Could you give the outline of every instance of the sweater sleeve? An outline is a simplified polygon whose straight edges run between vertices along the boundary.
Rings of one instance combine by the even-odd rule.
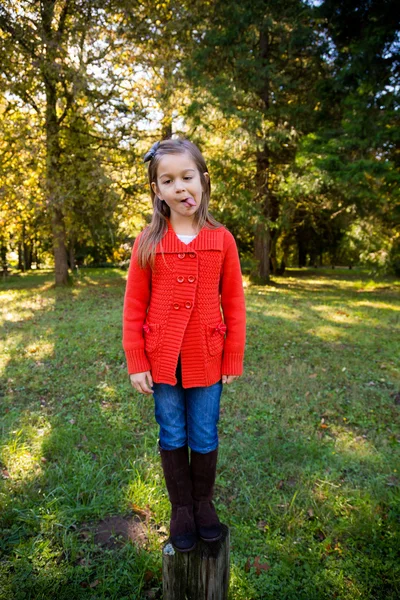
[[[124,300],[123,315],[123,336],[122,343],[127,362],[128,373],[131,374],[149,371],[151,367],[144,348],[143,326],[147,312],[150,299],[151,281],[151,270],[149,266],[144,269],[140,268],[137,259],[137,251],[140,234],[136,239],[132,250],[131,259],[128,274]]]
[[[227,231],[227,245],[223,261],[221,281],[221,303],[225,322],[227,329],[222,362],[222,374],[229,375],[241,375],[243,372],[243,364],[246,336],[246,312],[242,276],[238,252],[235,240],[231,233]]]

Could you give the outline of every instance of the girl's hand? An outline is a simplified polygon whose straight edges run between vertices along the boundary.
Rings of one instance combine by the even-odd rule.
[[[153,392],[152,388],[153,384],[152,376],[150,371],[145,371],[147,372],[143,372],[135,374],[130,374],[130,380],[131,384],[139,393],[148,394],[152,394]],[[147,385],[146,377],[148,381]]]
[[[224,384],[228,384],[232,383],[232,382],[240,377],[241,376],[223,375],[222,376],[222,383]]]

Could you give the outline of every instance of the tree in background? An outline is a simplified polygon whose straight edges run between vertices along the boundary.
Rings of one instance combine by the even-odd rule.
[[[119,55],[118,18],[124,18],[113,13],[113,3],[76,0],[42,0],[34,3],[26,1],[19,2],[17,11],[11,1],[3,2],[0,8],[0,61],[3,78],[2,84],[7,90],[7,98],[17,98],[26,106],[30,106],[36,112],[39,125],[44,131],[45,158],[44,177],[44,190],[47,211],[51,224],[56,284],[66,284],[68,280],[68,270],[66,228],[68,184],[64,177],[68,171],[63,168],[71,159],[65,160],[66,147],[63,142],[63,132],[69,116],[86,110],[88,98],[101,126],[110,119],[110,112],[118,112],[118,101],[114,103],[115,89],[112,73],[113,64],[111,58]],[[98,179],[92,178],[92,187]],[[37,145],[43,141],[37,137]]]
[[[253,181],[247,181],[247,185],[254,190],[254,209],[241,216],[248,219],[253,227],[255,257],[259,260],[259,275],[267,281],[272,270],[277,273],[278,265],[276,254],[282,216],[278,195],[278,191],[284,170],[292,164],[295,157],[298,138],[312,130],[314,125],[315,86],[323,68],[319,43],[313,28],[312,10],[301,1],[293,0],[285,2],[246,1],[218,2],[204,7],[202,2],[197,3],[198,32],[191,57],[186,63],[186,71],[190,80],[211,91],[213,100],[226,116],[236,115],[249,139],[247,157],[253,164]]]
[[[243,258],[255,254],[261,281],[268,281],[271,273],[282,273],[287,265],[353,264],[360,255],[367,262],[378,256],[381,263],[396,262],[398,243],[398,159],[398,17],[393,3],[326,1],[318,6],[299,0],[284,3],[271,0],[154,2],[46,0],[34,3],[22,0],[16,10],[10,0],[0,6],[0,85],[2,114],[0,151],[7,159],[0,172],[1,257],[6,264],[7,247],[19,248],[20,268],[29,268],[31,257],[53,246],[57,283],[65,283],[75,263],[98,263],[127,257],[132,239],[151,215],[146,169],[141,158],[155,140],[183,134],[199,145],[206,157],[212,177],[211,212],[234,232]]]
[[[399,95],[399,47],[400,5],[396,1],[360,0],[326,0],[314,11],[329,45],[325,59],[329,67],[329,76],[320,82],[318,89],[318,125],[314,133],[305,138],[301,151],[303,166],[301,170],[307,180],[313,179],[317,188],[325,187],[323,204],[336,199],[332,207],[332,218],[348,216],[340,245],[342,249],[361,257],[364,262],[373,261],[378,266],[389,260],[399,238],[399,201],[400,179],[398,149],[400,138],[398,123]]]
[[[2,265],[3,272],[7,272],[7,250],[11,247],[18,255],[18,268],[24,271],[30,269],[33,262],[40,265],[42,253],[50,246],[50,231],[47,225],[45,200],[42,191],[40,180],[45,158],[37,141],[41,136],[37,121],[29,108],[22,107],[18,99],[0,102],[0,217],[0,234]]]

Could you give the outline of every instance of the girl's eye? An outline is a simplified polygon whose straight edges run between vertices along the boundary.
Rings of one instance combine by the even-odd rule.
[[[187,176],[189,177],[185,177],[185,179],[189,179],[189,180],[193,178],[191,177]]]

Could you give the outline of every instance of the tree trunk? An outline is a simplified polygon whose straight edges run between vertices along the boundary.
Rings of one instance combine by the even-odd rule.
[[[270,276],[270,260],[271,238],[269,225],[265,221],[266,216],[268,219],[269,207],[269,191],[268,187],[269,165],[268,152],[265,144],[263,149],[257,152],[256,167],[256,179],[257,197],[260,205],[261,213],[261,217],[260,221],[257,225],[255,233],[255,257],[259,262],[259,275],[265,282],[269,282]]]
[[[1,251],[0,249],[1,259],[2,273],[3,275],[7,275],[8,271],[7,254],[7,245],[4,236],[1,236]]]
[[[24,272],[25,272],[27,268],[26,259],[26,243],[25,239],[26,229],[25,222],[23,222],[22,227],[22,237],[20,251],[20,258],[19,262],[20,262],[22,268],[20,269]]]
[[[54,14],[54,0],[44,0],[42,4],[42,23],[46,41],[46,58],[42,67],[46,94],[45,128],[46,132],[46,187],[47,203],[51,212],[51,217],[53,240],[53,248],[55,267],[55,286],[69,284],[68,267],[66,245],[66,236],[60,183],[61,175],[61,167],[60,162],[61,150],[59,136],[59,123],[57,115],[57,95],[58,67],[55,54],[56,43],[53,37],[52,22]]]
[[[255,237],[255,256],[259,263],[258,272],[260,277],[267,283],[270,279],[270,262],[269,258],[270,254],[270,235],[268,227],[264,226],[260,223],[256,228]]]
[[[25,224],[23,227],[24,232],[23,241],[23,256],[24,270],[26,271],[31,269],[32,261],[32,247],[29,240],[26,239]]]
[[[256,178],[257,198],[260,204],[261,212],[261,217],[260,222],[256,228],[255,237],[255,256],[259,263],[259,275],[267,284],[270,280],[271,266],[274,274],[277,270],[276,253],[277,229],[271,227],[271,224],[277,221],[279,214],[279,208],[277,200],[272,191],[272,185],[270,181],[271,172],[270,155],[267,143],[264,143],[262,149],[257,152],[256,165]],[[269,63],[270,57],[270,49],[269,30],[266,28],[260,31],[259,46],[259,53],[263,63],[266,67]],[[270,106],[270,81],[265,74],[258,91],[260,98],[264,104],[265,112],[268,113]]]
[[[176,552],[170,542],[165,545],[163,551],[163,600],[227,600],[228,594],[230,571],[230,534],[227,526],[222,525],[223,534],[221,540],[212,543],[199,540],[195,549],[187,553]]]
[[[274,229],[272,233],[270,237],[271,237],[270,256],[270,270],[271,268],[273,274],[277,274],[278,268],[276,252],[277,238],[276,231],[278,230]]]
[[[270,170],[270,164],[267,148],[265,144],[263,149],[257,153],[256,179],[257,197],[259,199],[261,211],[261,218],[255,232],[255,256],[259,263],[259,275],[267,284],[270,280],[271,269],[273,273],[277,273],[276,246],[278,230],[270,226],[277,221],[279,214],[279,206],[276,198],[270,188],[269,182]]]
[[[22,244],[20,240],[18,243],[18,270],[23,271],[23,261]]]
[[[70,240],[69,245],[69,262],[70,268],[73,273],[74,270],[76,265],[75,260],[75,253],[74,242],[74,238],[73,236]]]
[[[306,265],[307,254],[305,245],[302,239],[298,239],[297,241],[298,249],[298,264],[299,268],[305,267]]]

